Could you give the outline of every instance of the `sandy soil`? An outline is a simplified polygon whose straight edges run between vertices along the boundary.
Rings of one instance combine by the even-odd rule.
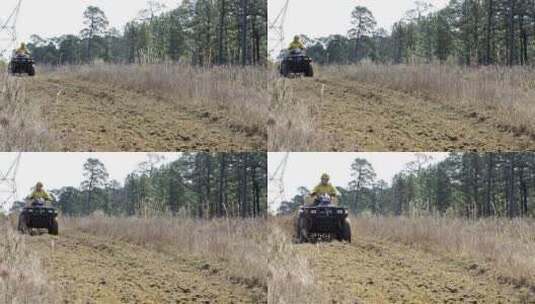
[[[535,141],[528,135],[508,130],[501,122],[494,118],[493,109],[472,108],[460,104],[452,105],[434,101],[424,96],[413,96],[400,92],[367,84],[341,79],[328,75],[323,75],[313,79],[297,78],[289,80],[297,96],[307,101],[316,110],[319,123],[319,127],[330,141],[330,148],[324,150],[341,151],[441,151],[496,151],[535,150]]]
[[[77,231],[70,230],[61,232],[59,237],[50,236],[45,234],[27,237],[28,245],[42,257],[44,267],[49,276],[51,284],[56,286],[63,303],[210,303],[266,303],[265,294],[257,288],[250,288],[237,282],[231,282],[224,274],[224,266],[191,257],[164,254],[117,240],[111,241]]]
[[[337,242],[295,245],[301,255],[308,257],[320,287],[328,296],[332,303],[535,303],[535,295],[523,287],[516,287],[500,281],[499,277],[490,268],[466,259],[434,255],[427,252],[395,243],[373,240],[355,235],[352,244]]]
[[[190,103],[179,103],[150,93],[124,89],[103,84],[94,83],[57,76],[41,75],[26,81],[27,94],[30,99],[38,99],[43,105],[43,116],[53,137],[57,138],[56,151],[182,151],[186,150],[207,151],[242,151],[265,150],[265,140],[259,134],[247,134],[233,129],[225,120],[225,114],[220,110],[194,106]]]

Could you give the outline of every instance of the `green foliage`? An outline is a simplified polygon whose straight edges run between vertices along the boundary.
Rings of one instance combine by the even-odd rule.
[[[306,188],[301,186],[298,190],[298,194],[293,197],[290,201],[283,201],[277,211],[278,214],[283,215],[289,215],[293,214],[297,211],[299,207],[305,204],[305,198],[310,195],[310,191]]]
[[[164,11],[164,6],[155,1],[149,1],[148,8],[141,11],[139,17],[127,23],[122,34],[116,29],[108,29],[108,22],[103,11],[96,7],[90,5],[84,13],[84,23],[86,27],[79,36],[67,35],[49,39],[43,39],[36,36],[32,38],[29,48],[38,62],[46,64],[77,64],[98,59],[108,62],[127,63],[152,63],[168,61],[179,62],[190,62],[197,65],[226,64],[239,64],[245,59],[246,64],[265,64],[267,56],[267,4],[265,0],[249,0],[244,4],[239,0],[199,0],[195,1],[185,0],[175,9]],[[238,20],[246,20],[244,24]]]
[[[448,158],[438,163],[430,164],[430,159],[420,154],[416,161],[408,164],[404,170],[395,175],[389,186],[385,181],[377,181],[373,168],[366,160],[358,159],[352,164],[351,169],[353,179],[347,187],[337,187],[340,194],[338,201],[340,205],[348,207],[355,213],[372,212],[377,214],[404,215],[432,214],[461,216],[474,218],[496,216],[516,217],[521,216],[535,216],[535,153],[452,153]],[[302,192],[294,197],[290,202],[284,202],[279,212],[290,213],[302,205],[308,193]]]
[[[535,53],[535,6],[531,0],[454,0],[441,10],[431,12],[432,5],[417,0],[415,9],[409,11],[404,18],[394,24],[389,36],[384,29],[375,30],[375,21],[371,12],[364,7],[356,7],[352,14],[351,26],[347,37],[340,36],[311,39],[307,46],[311,50],[309,54],[319,63],[344,63],[357,62],[363,59],[386,63],[427,63],[435,61],[445,62],[449,61],[467,65],[493,64],[522,65],[530,64]]]
[[[89,159],[84,165],[84,173],[85,179],[80,188],[67,187],[53,191],[58,198],[57,205],[65,214],[84,215],[100,210],[111,215],[183,215],[207,218],[228,216],[235,217],[251,217],[264,216],[267,211],[267,174],[265,153],[186,153],[177,160],[165,165],[160,165],[161,159],[153,156],[139,165],[138,169],[128,175],[123,187],[116,181],[108,181],[106,170],[101,162],[95,159]]]

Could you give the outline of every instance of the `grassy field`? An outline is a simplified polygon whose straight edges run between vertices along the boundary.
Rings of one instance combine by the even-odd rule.
[[[322,149],[320,143],[324,133],[318,129],[319,125],[316,119],[318,112],[318,105],[313,103],[313,100],[309,100],[297,94],[291,84],[291,80],[280,78],[274,70],[270,75],[269,87],[270,105],[270,114],[268,124],[268,147],[269,151],[310,151]]]
[[[39,99],[30,99],[26,97],[25,80],[21,78],[10,77],[4,73],[0,73],[0,151],[41,151],[50,148],[50,136],[46,128],[46,124],[41,113],[43,105]]]
[[[532,102],[535,98],[535,73],[532,68],[484,67],[475,68],[446,65],[380,65],[369,63],[355,65],[335,66],[316,66],[317,74],[314,79],[300,78],[283,79],[273,76],[271,82],[271,104],[274,109],[269,134],[270,149],[274,151],[376,151],[497,151],[534,150],[535,126],[532,120],[535,110]]]
[[[0,147],[4,151],[16,150],[37,151],[165,151],[190,150],[223,151],[249,151],[266,150],[267,133],[266,126],[269,114],[267,86],[267,72],[263,68],[220,67],[204,68],[173,64],[135,65],[96,65],[70,66],[58,68],[42,67],[35,78],[0,75]]]
[[[167,218],[163,217],[143,218],[126,218],[108,217],[101,215],[97,215],[88,217],[64,219],[65,227],[105,238],[123,240],[133,244],[155,250],[172,254],[182,254],[199,256],[213,260],[219,260],[225,263],[228,276],[252,286],[254,286],[267,290],[268,257],[266,252],[267,226],[264,220],[223,220],[203,221],[184,218]]]
[[[2,236],[0,239],[0,303],[26,304],[27,303],[60,303],[59,299],[54,293],[54,287],[49,282],[40,260],[38,252],[34,252],[26,243],[23,236],[13,230],[12,225],[4,219],[0,219],[0,232]]]
[[[379,85],[412,94],[427,95],[432,99],[452,105],[469,105],[481,108],[492,108],[498,119],[503,122],[503,128],[508,128],[513,132],[519,134],[526,132],[530,135],[535,137],[535,125],[532,118],[535,114],[535,107],[532,102],[535,98],[535,69],[527,67],[502,67],[498,66],[471,68],[448,65],[385,65],[363,64],[352,66],[338,66],[328,67],[325,71],[326,73],[337,74],[347,79]]]
[[[497,273],[502,281],[511,283],[518,287],[523,287],[535,288],[535,239],[535,222],[529,219],[486,219],[471,221],[462,219],[425,217],[419,218],[390,217],[384,218],[353,218],[353,232],[374,238],[402,243],[408,246],[454,257],[469,258],[480,262],[482,267],[487,267]]]
[[[264,68],[243,67],[213,67],[209,68],[195,67],[188,65],[166,64],[142,65],[110,65],[99,64],[90,66],[75,66],[59,69],[54,73],[64,73],[70,77],[89,81],[109,84],[142,92],[150,92],[157,95],[166,96],[179,105],[182,103],[213,107],[215,112],[222,111],[229,126],[245,133],[266,135],[266,122],[269,110],[267,88],[267,72]]]
[[[216,220],[212,221],[159,217],[134,218],[112,217],[96,214],[81,218],[62,218],[59,238],[46,235],[21,236],[4,220],[1,226],[4,237],[0,242],[0,291],[7,303],[51,303],[65,299],[74,301],[92,298],[100,300],[121,299],[153,300],[180,299],[186,302],[203,300],[266,303],[325,303],[332,300],[338,303],[386,303],[402,298],[411,303],[450,302],[479,302],[530,303],[535,300],[534,285],[535,223],[529,220],[486,219],[474,221],[463,219],[427,217],[352,217],[353,243],[293,244],[293,220],[289,217],[271,218],[267,220]],[[136,284],[146,286],[141,290]]]
[[[63,301],[75,303],[87,302],[96,303],[129,303],[138,301],[164,303],[178,301],[182,303],[211,302],[267,303],[268,258],[267,241],[267,223],[263,220],[220,220],[208,221],[185,218],[152,217],[140,218],[109,217],[100,214],[79,218],[63,217],[60,222],[60,237],[39,233],[22,236],[13,230],[14,217],[10,224],[5,220],[1,223],[2,234],[6,236],[0,240],[0,303],[58,303]]]
[[[299,303],[322,303],[328,299],[322,293],[318,292],[317,285],[318,280],[321,280],[311,268],[310,262],[309,258],[299,253],[298,249],[293,244],[292,227],[292,219],[288,218],[274,218],[270,219],[271,232],[269,237],[270,255],[270,271],[268,285],[268,303],[278,303],[282,304]]]
[[[399,217],[351,217],[353,237],[353,243],[330,242],[313,244],[293,244],[291,240],[293,233],[292,219],[287,217],[273,218],[273,225],[280,242],[275,259],[293,275],[283,274],[285,284],[275,281],[270,289],[270,298],[276,303],[290,303],[304,298],[303,303],[325,303],[325,298],[338,303],[389,303],[403,299],[408,303],[465,302],[504,303],[530,303],[535,300],[534,254],[535,242],[533,235],[535,224],[528,220],[487,219],[476,221],[448,218],[420,217],[411,218]],[[311,297],[311,294],[324,296],[324,298]]]

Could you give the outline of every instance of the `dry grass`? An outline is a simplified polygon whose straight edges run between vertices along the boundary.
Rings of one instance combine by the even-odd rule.
[[[402,243],[413,247],[431,251],[440,254],[446,254],[456,257],[465,257],[480,261],[482,265],[490,268],[498,274],[500,279],[518,286],[535,286],[535,231],[535,221],[520,219],[511,220],[503,219],[485,219],[474,221],[469,221],[464,219],[427,217],[408,218],[404,217],[357,217],[352,220],[352,228],[355,235],[364,235],[369,237]]]
[[[317,105],[311,104],[309,100],[305,100],[294,95],[294,92],[290,84],[291,80],[280,78],[273,70],[270,76],[269,86],[270,106],[270,114],[268,124],[268,151],[311,151],[320,149],[321,136],[319,136],[317,121],[313,119],[317,109]]]
[[[25,80],[9,76],[4,73],[0,73],[0,151],[45,151],[50,144],[50,138],[44,125],[40,113],[41,112],[39,101],[27,99],[24,90]]]
[[[51,286],[48,282],[36,253],[30,251],[25,242],[23,237],[16,233],[6,221],[0,224],[0,232],[2,236],[0,239],[0,303],[22,304],[53,303],[59,302],[55,295]]]
[[[289,217],[277,217],[270,219],[270,226],[271,232],[269,238],[269,262],[270,272],[268,282],[269,289],[268,294],[268,303],[288,304],[295,303],[323,303],[326,301],[317,290],[317,279],[311,269],[307,258],[299,254],[292,242],[293,226],[293,219]]]
[[[237,219],[221,220],[196,220],[182,217],[178,218],[162,217],[143,218],[125,217],[110,217],[97,214],[88,217],[80,218],[64,218],[64,223],[67,228],[75,229],[103,237],[122,240],[156,250],[172,254],[181,254],[197,256],[217,261],[223,261],[225,265],[225,271],[230,279],[246,283],[248,285],[267,289],[268,260],[266,247],[267,233],[268,228],[265,220],[241,220]]]
[[[526,287],[531,290],[535,289],[535,227],[535,221],[520,219],[511,220],[503,219],[485,219],[474,221],[458,218],[418,217],[388,217],[360,216],[351,218],[354,241],[358,243],[361,237],[367,241],[376,240],[402,244],[411,248],[428,252],[451,259],[451,263],[458,261],[462,263],[466,262],[468,267],[474,267],[488,273],[502,283],[511,284],[515,287]],[[278,277],[270,278],[269,303],[322,303],[326,301],[305,297],[317,296],[310,287],[320,285],[321,280],[309,267],[309,262],[303,255],[298,253],[291,241],[293,230],[291,217],[278,217],[272,220],[272,237],[276,246],[271,245],[274,249],[271,255],[270,267],[281,267],[276,271],[272,270]],[[352,251],[352,246],[346,249]]]
[[[179,105],[185,103],[208,107],[213,111],[223,112],[230,127],[251,134],[259,134],[267,138],[266,125],[269,110],[267,92],[267,73],[265,69],[256,67],[217,67],[205,68],[174,64],[134,65],[120,65],[97,64],[93,65],[64,67],[54,72],[83,80],[106,83],[131,89],[141,92],[149,92],[153,94],[169,98]]]
[[[449,65],[428,64],[414,65],[380,65],[367,63],[356,65],[322,67],[322,73],[332,75],[339,75],[345,78],[402,91],[410,94],[425,95],[434,99],[454,106],[467,105],[481,109],[490,108],[493,114],[502,122],[502,126],[518,134],[527,133],[535,137],[535,124],[532,118],[535,114],[535,107],[533,103],[535,99],[535,72],[532,68],[516,67],[512,68],[495,66],[474,68]]]

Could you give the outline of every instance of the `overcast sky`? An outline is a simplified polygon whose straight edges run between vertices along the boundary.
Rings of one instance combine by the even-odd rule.
[[[147,7],[147,0],[34,0],[22,0],[22,5],[17,25],[19,41],[28,41],[31,35],[36,34],[44,38],[48,38],[65,34],[78,34],[83,27],[83,12],[90,5],[100,7],[105,13],[110,23],[110,27],[114,27],[122,31],[125,24],[135,18],[139,12]],[[0,0],[0,21],[4,21],[12,11],[18,0]],[[171,9],[176,8],[183,0],[157,0]],[[6,37],[0,34],[0,44],[6,44],[1,39]],[[0,48],[6,47],[1,45]]]
[[[21,199],[28,195],[31,188],[34,187],[36,182],[40,181],[44,183],[46,190],[51,190],[60,188],[66,186],[71,186],[78,187],[83,179],[82,168],[85,161],[89,158],[96,158],[102,161],[106,168],[110,176],[110,180],[114,179],[123,184],[127,175],[136,169],[139,163],[147,160],[148,153],[23,153],[21,159],[20,165],[16,179],[18,191],[18,199]],[[17,155],[16,153],[0,153],[0,173],[5,174],[8,168]],[[179,157],[180,153],[157,153],[165,157],[163,163],[174,161]],[[0,196],[0,202],[5,201]]]
[[[372,165],[377,175],[377,179],[383,179],[390,185],[393,176],[405,168],[406,164],[417,159],[414,153],[290,153],[283,180],[286,199],[290,199],[297,194],[297,189],[302,186],[310,189],[319,183],[321,174],[328,173],[331,177],[332,184],[337,187],[346,187],[351,180],[350,173],[350,167],[352,162],[357,158],[363,158],[369,161]],[[283,159],[286,153],[269,153],[268,162],[268,175],[270,179]],[[276,183],[270,183],[268,202],[273,201],[273,197],[276,197],[280,191]],[[433,157],[433,162],[437,162],[446,158],[449,153],[425,153]],[[270,210],[276,210],[281,202],[276,202],[275,206],[270,206]]]
[[[286,40],[284,44],[288,45],[293,37],[298,34],[304,34],[310,37],[315,38],[326,36],[333,34],[346,34],[350,25],[350,16],[352,11],[355,6],[365,6],[373,13],[377,21],[379,27],[384,27],[389,33],[393,24],[401,19],[407,11],[415,8],[414,0],[306,0],[290,0],[284,31]],[[269,23],[271,24],[282,9],[286,0],[268,0]],[[443,8],[448,4],[449,0],[427,0],[426,2],[433,4],[435,10]],[[270,31],[270,45],[269,50],[273,50],[277,43],[273,31]]]

